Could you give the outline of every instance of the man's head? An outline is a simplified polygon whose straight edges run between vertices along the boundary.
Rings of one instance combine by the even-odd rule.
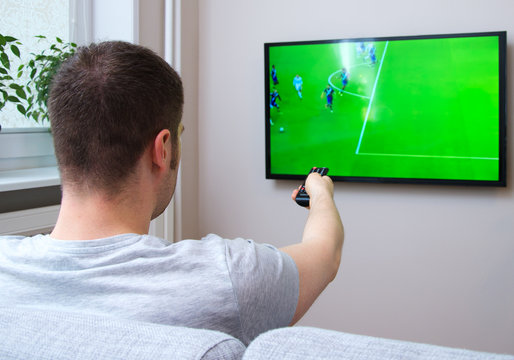
[[[134,172],[139,159],[163,129],[169,129],[171,144],[176,145],[178,141],[183,105],[183,89],[180,77],[164,60],[147,48],[123,42],[105,42],[79,48],[76,54],[64,63],[54,78],[51,88],[48,105],[57,158],[64,187],[69,186],[78,189],[95,189],[110,195],[116,195],[121,191]],[[173,146],[176,151],[170,165],[172,169],[178,165],[179,151],[177,146]]]

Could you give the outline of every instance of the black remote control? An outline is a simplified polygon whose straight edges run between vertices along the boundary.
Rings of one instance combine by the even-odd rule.
[[[297,193],[295,200],[297,204],[303,207],[308,207],[310,204],[310,198],[305,189],[305,180],[304,182]],[[309,174],[313,172],[317,172],[318,173],[322,176],[327,174],[329,169],[326,167],[314,167],[310,170]]]

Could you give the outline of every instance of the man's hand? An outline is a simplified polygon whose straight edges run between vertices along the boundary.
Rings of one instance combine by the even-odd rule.
[[[305,182],[305,188],[310,198],[310,201],[316,202],[316,198],[319,196],[328,196],[331,198],[333,198],[334,185],[330,177],[326,176],[322,176],[318,173],[314,172],[309,174]],[[291,196],[293,200],[295,200],[299,190],[301,186],[293,191]]]

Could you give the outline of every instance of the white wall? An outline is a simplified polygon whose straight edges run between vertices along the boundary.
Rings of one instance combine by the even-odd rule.
[[[346,236],[340,273],[303,319],[300,324],[350,332],[488,351],[514,353],[514,188],[481,188],[337,183],[335,197],[345,225]],[[226,237],[242,236],[280,246],[300,241],[306,212],[290,201],[290,193],[298,182],[265,180],[264,155],[263,42],[313,40],[347,37],[406,35],[504,30],[514,34],[514,4],[509,0],[440,0],[424,1],[398,0],[340,1],[283,0],[279,1],[199,0],[199,49],[198,150],[199,192],[197,197],[199,233],[215,232]],[[509,73],[512,69],[512,41],[508,39]],[[508,83],[508,107],[513,103],[512,86]],[[512,163],[509,162],[509,180],[512,181]],[[509,139],[513,130],[509,126]]]

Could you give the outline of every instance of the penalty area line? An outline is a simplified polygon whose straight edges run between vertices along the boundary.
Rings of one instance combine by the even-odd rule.
[[[367,111],[359,139],[355,154],[359,154],[360,148],[367,123],[369,116],[377,85],[383,63],[388,45],[388,40],[385,45],[384,49],[377,74],[370,99]]]
[[[455,159],[459,159],[482,160],[495,160],[495,161],[499,160],[499,158],[489,157],[478,157],[460,156],[456,156],[434,155],[425,155],[403,154],[398,154],[378,153],[358,153],[357,155],[377,156],[398,157],[403,157],[426,158],[438,158]]]
[[[348,94],[349,95],[358,97],[366,99],[370,99],[370,97],[368,96],[363,95],[355,93],[349,92],[340,88],[339,87],[334,85],[332,81],[332,77],[339,73],[341,73],[341,70],[337,70],[328,77],[328,83],[335,89],[342,93]],[[350,67],[348,68],[351,69],[358,66],[364,65],[365,63],[361,64],[360,64]]]

